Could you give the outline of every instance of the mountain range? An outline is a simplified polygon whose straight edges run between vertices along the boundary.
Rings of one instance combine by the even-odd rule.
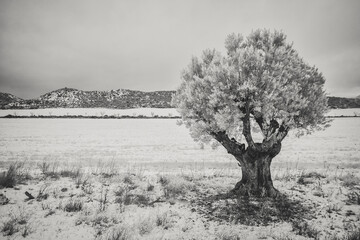
[[[118,109],[141,108],[171,108],[171,99],[175,91],[162,91],[146,92],[123,89],[104,91],[85,91],[67,87],[44,94],[35,99],[22,99],[11,94],[7,93],[0,93],[0,109],[26,109],[49,108],[113,108]],[[328,99],[328,103],[331,108],[360,108],[360,97],[352,98],[330,97]]]

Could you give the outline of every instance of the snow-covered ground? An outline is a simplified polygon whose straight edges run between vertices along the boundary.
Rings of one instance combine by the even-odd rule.
[[[245,239],[309,239],[298,235],[297,226],[304,226],[322,234],[319,239],[332,239],[325,236],[342,235],[359,228],[359,210],[357,202],[349,202],[350,196],[358,196],[359,191],[354,189],[358,186],[360,158],[359,145],[360,118],[335,118],[327,130],[297,139],[292,133],[283,141],[281,153],[273,160],[272,174],[276,188],[294,200],[280,204],[281,208],[274,208],[266,202],[253,202],[239,211],[240,202],[236,199],[213,198],[215,194],[227,193],[240,178],[241,171],[236,162],[222,147],[213,150],[207,146],[203,148],[192,140],[185,126],[177,126],[176,119],[13,119],[1,118],[0,123],[0,174],[9,162],[27,160],[22,171],[31,173],[32,179],[15,187],[3,189],[0,193],[10,200],[8,204],[1,206],[0,221],[4,226],[14,226],[15,231],[12,236],[5,236],[10,231],[3,226],[0,239],[29,239],[111,239],[125,233],[125,239],[216,239]],[[49,170],[59,175],[61,170],[69,170],[73,177],[45,177],[37,163],[50,162]],[[311,184],[299,184],[299,175],[314,171],[323,177],[313,178]],[[306,219],[297,211],[309,214],[305,225],[291,225],[293,219]],[[265,225],[258,224],[258,220],[265,220],[265,214],[269,214],[271,221]],[[126,196],[135,196],[128,205],[121,194],[123,188]],[[38,198],[30,200],[24,195],[25,190]],[[76,204],[82,206],[79,210],[67,210]],[[146,204],[135,202],[142,196]],[[221,216],[228,216],[229,220],[219,221]],[[88,174],[76,175],[78,169]],[[293,204],[295,211],[287,207],[289,203]],[[113,172],[118,173],[111,178],[107,174]],[[349,182],[357,186],[344,187]],[[233,216],[244,221],[232,221]],[[288,214],[292,221],[284,219]],[[287,214],[279,214],[280,209]],[[178,195],[164,196],[169,193]],[[160,201],[151,205],[156,199]]]
[[[348,109],[331,109],[327,116],[360,116],[360,108],[350,108]]]
[[[4,110],[0,110],[0,118],[7,115],[26,116],[90,116],[113,116],[117,117],[126,116],[140,116],[140,115],[148,117],[156,116],[171,117],[180,116],[176,109],[172,108],[147,108],[125,109],[119,109],[97,108],[48,108],[46,109],[20,109]],[[331,116],[360,116],[360,108],[356,108],[352,109],[333,109],[326,115]]]
[[[124,116],[140,116],[140,115],[149,117],[156,116],[162,116],[166,117],[179,116],[179,113],[173,108],[146,108],[124,109],[120,109],[98,108],[48,108],[44,109],[20,109],[4,110],[0,110],[0,117],[8,115],[25,116],[87,116],[113,116],[117,117]]]
[[[236,164],[233,158],[221,147],[214,150],[207,146],[203,148],[190,137],[188,130],[183,126],[178,126],[175,119],[0,119],[0,161],[10,161],[21,160],[40,161],[44,160],[95,165],[100,161],[114,161],[119,164],[147,163],[170,164],[194,163],[207,166],[211,162]],[[292,133],[283,141],[281,153],[274,159],[274,163],[289,164],[319,164],[323,166],[325,162],[338,165],[360,162],[360,154],[359,150],[360,140],[358,136],[360,125],[360,118],[336,118],[329,129],[296,139]]]

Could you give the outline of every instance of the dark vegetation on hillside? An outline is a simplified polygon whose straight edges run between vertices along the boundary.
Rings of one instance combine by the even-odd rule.
[[[332,97],[328,97],[328,103],[331,108],[338,108],[342,109],[349,108],[360,108],[360,99],[359,97],[355,98],[350,98]]]
[[[0,93],[0,109],[27,109],[50,108],[106,108],[123,109],[147,107],[160,108],[170,108],[172,95],[176,92],[172,91],[164,91],[146,92],[122,89],[107,91],[84,91],[71,88],[63,88],[44,94],[38,98],[25,100],[8,93]],[[360,98],[352,98],[330,97],[328,99],[328,103],[331,108],[360,108]]]

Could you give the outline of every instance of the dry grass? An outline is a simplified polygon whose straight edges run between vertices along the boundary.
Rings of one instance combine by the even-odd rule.
[[[338,233],[346,239],[352,240],[357,238],[345,238],[347,232],[354,232],[351,236],[356,236],[356,224],[360,222],[360,211],[356,208],[359,204],[359,191],[350,179],[359,176],[353,171],[332,172],[327,169],[308,172],[297,169],[276,170],[274,183],[283,194],[278,199],[234,198],[226,194],[240,178],[231,171],[215,170],[206,172],[194,171],[171,174],[167,173],[147,174],[141,169],[133,172],[127,170],[122,173],[108,175],[99,173],[93,174],[80,168],[63,169],[59,168],[50,175],[58,175],[60,178],[44,177],[43,171],[33,177],[34,182],[28,182],[32,192],[38,193],[34,200],[27,200],[28,206],[35,211],[34,218],[38,221],[51,221],[56,218],[69,219],[72,231],[83,228],[92,233],[94,238],[100,239],[265,239],[270,236],[275,239],[291,239],[295,236],[315,239],[335,237]],[[20,221],[20,214],[15,218],[7,218],[0,213],[3,235],[20,236],[31,238],[41,231],[41,225],[30,227],[27,221]],[[273,235],[269,229],[275,229],[283,234]],[[52,171],[53,167],[41,165],[45,171]],[[11,189],[12,194],[22,195],[19,191]],[[326,229],[326,236],[321,232]],[[9,203],[5,208],[10,209]],[[284,230],[284,226],[289,226]]]
[[[341,180],[343,186],[351,188],[357,185],[360,185],[360,179],[357,175],[356,177],[353,173],[348,173],[344,175],[339,177],[339,180]]]
[[[18,232],[20,232],[23,237],[25,237],[31,233],[32,229],[30,225],[30,216],[26,211],[25,206],[21,207],[19,206],[18,208],[9,213],[9,217],[3,223],[1,229],[2,234],[3,232],[3,236],[11,236]]]
[[[136,239],[134,235],[134,231],[133,227],[125,224],[119,224],[107,230],[103,236],[99,237],[99,239],[104,240],[131,240]]]
[[[63,208],[64,211],[69,212],[78,212],[82,210],[83,208],[84,203],[83,202],[81,199],[69,199],[66,203]]]
[[[26,165],[26,162],[22,161],[16,161],[18,162],[11,163],[8,168],[6,172],[2,173],[0,173],[0,188],[11,188],[28,180],[32,178],[31,177],[29,173],[29,169]]]

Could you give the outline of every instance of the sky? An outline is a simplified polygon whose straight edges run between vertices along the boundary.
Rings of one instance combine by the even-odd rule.
[[[175,90],[181,83],[180,73],[190,62],[192,56],[199,56],[204,49],[210,48],[225,52],[224,42],[227,35],[231,33],[240,33],[245,36],[259,28],[282,30],[298,52],[311,65],[315,65],[326,78],[325,89],[328,94],[334,96],[351,97],[360,96],[360,0],[354,0],[271,0],[206,0],[55,0],[0,0],[0,92],[7,92],[26,99],[35,98],[50,91],[65,87],[69,87],[84,90],[108,90],[121,88],[146,91],[165,90]]]

